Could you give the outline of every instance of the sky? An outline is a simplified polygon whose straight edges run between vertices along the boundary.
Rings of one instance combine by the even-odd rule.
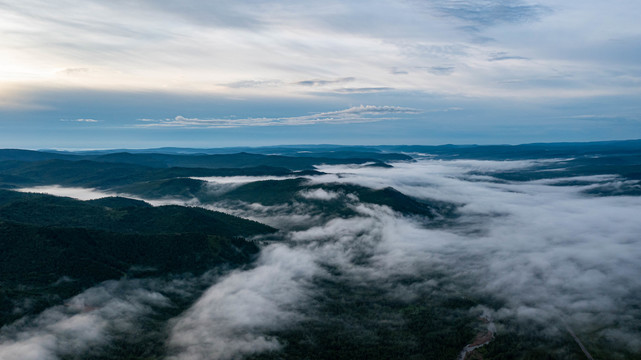
[[[0,0],[0,147],[80,149],[157,147],[162,146],[209,147],[291,144],[510,144],[536,142],[613,140],[641,138],[641,24],[638,20],[641,3],[635,0],[600,1],[590,0],[475,0],[264,1],[260,0],[202,2],[193,0],[83,1]]]

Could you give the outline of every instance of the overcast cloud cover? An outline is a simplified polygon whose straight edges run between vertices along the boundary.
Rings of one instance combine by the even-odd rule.
[[[606,4],[602,1],[498,0],[468,1],[419,0],[329,1],[219,1],[209,4],[193,0],[178,4],[168,1],[86,1],[81,4],[72,1],[4,0],[0,2],[0,124],[4,128],[0,139],[12,147],[87,147],[83,140],[90,137],[94,147],[194,146],[275,144],[282,143],[478,143],[616,139],[635,137],[641,132],[638,98],[641,87],[641,28],[636,16],[641,10],[638,1],[624,0]],[[378,118],[379,125],[363,124],[373,117],[345,120],[344,111],[362,106],[418,109],[398,123],[391,116]],[[265,130],[265,125],[302,125],[292,129]],[[338,120],[314,115],[337,113]],[[455,106],[460,111],[438,112]]]
[[[325,290],[317,281],[323,279],[371,288],[390,298],[409,302],[436,296],[461,296],[478,300],[480,308],[471,308],[470,312],[484,311],[495,321],[498,337],[515,330],[507,325],[521,322],[520,329],[528,335],[548,340],[567,337],[565,323],[583,340],[610,344],[611,350],[638,353],[641,347],[639,328],[641,317],[636,301],[641,296],[640,225],[641,198],[629,196],[594,197],[583,192],[597,185],[620,186],[621,180],[616,174],[524,182],[500,182],[490,176],[493,172],[528,168],[542,162],[563,165],[563,159],[519,161],[423,160],[413,163],[397,163],[391,169],[339,166],[320,167],[327,175],[307,177],[311,183],[322,187],[298,194],[310,202],[270,206],[233,202],[216,202],[198,205],[256,219],[281,228],[275,243],[266,244],[252,269],[235,271],[218,279],[186,312],[168,322],[167,345],[172,359],[231,359],[258,352],[282,349],[285,344],[273,334],[320,315],[314,311]],[[167,306],[166,289],[190,289],[186,282],[142,283],[136,296],[105,290],[117,288],[111,281],[74,298],[73,304],[97,292],[106,296],[87,314],[56,307],[31,320],[2,329],[0,354],[9,354],[25,344],[54,358],[68,351],[86,352],[86,348],[61,347],[70,332],[83,320],[120,327],[158,307]],[[388,207],[364,203],[354,194],[323,189],[322,184],[354,183],[378,189],[389,186],[426,201],[439,200],[457,204],[459,218],[437,225],[424,218],[396,213]],[[345,218],[319,215],[315,205],[338,200],[355,213]],[[123,318],[104,317],[126,295],[128,307]],[[86,342],[98,345],[111,341],[101,324]],[[558,186],[569,179],[584,185]],[[215,187],[216,178],[211,178],[213,192],[231,189]],[[337,269],[340,276],[326,269]],[[86,190],[77,195],[87,197]]]

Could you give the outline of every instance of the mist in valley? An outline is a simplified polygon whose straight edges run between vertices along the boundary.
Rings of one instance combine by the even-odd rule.
[[[422,159],[415,162],[397,162],[390,168],[362,166],[317,166],[322,175],[304,176],[305,186],[290,199],[270,204],[224,199],[223,194],[253,181],[281,181],[290,177],[200,178],[209,182],[210,200],[146,199],[154,205],[177,204],[202,207],[256,220],[279,229],[278,233],[252,237],[262,248],[254,263],[234,270],[213,270],[201,276],[183,275],[175,278],[127,279],[105,282],[39,314],[26,316],[0,329],[0,356],[4,359],[59,359],[91,357],[118,358],[115,343],[127,343],[127,337],[149,336],[147,355],[172,359],[300,358],[301,354],[324,352],[319,358],[346,358],[365,348],[381,357],[421,358],[427,354],[457,357],[460,351],[491,324],[494,339],[485,347],[516,347],[521,353],[543,349],[560,358],[581,358],[581,351],[568,332],[568,328],[599,355],[621,359],[641,351],[641,310],[636,302],[641,294],[641,247],[640,196],[595,196],[588,192],[596,187],[618,187],[624,180],[615,174],[520,181],[503,180],[494,174],[523,171],[542,164],[563,167],[564,159],[515,161],[444,160]],[[390,187],[425,204],[448,204],[455,210],[427,216],[395,211],[391,207],[364,201],[346,185],[357,185],[379,190]],[[101,190],[42,187],[23,191],[38,191],[85,199],[115,194]],[[449,349],[438,350],[438,342]]]

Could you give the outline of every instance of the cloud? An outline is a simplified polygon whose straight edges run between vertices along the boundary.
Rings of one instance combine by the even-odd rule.
[[[388,87],[363,87],[361,88],[343,88],[335,89],[334,91],[338,93],[373,93],[386,91],[390,91],[394,90],[394,88]]]
[[[189,290],[192,282],[179,279],[166,281],[149,279],[147,280],[130,280],[108,281],[86,290],[80,294],[69,299],[64,304],[50,308],[35,317],[25,317],[0,329],[0,358],[7,360],[34,360],[68,358],[85,358],[108,352],[110,343],[115,340],[134,339],[143,331],[140,319],[155,315],[157,311],[173,306],[170,297],[176,296],[175,290],[182,292]],[[146,330],[147,334],[143,338],[155,331]]]
[[[529,59],[525,57],[509,55],[507,52],[498,52],[490,55],[490,56],[487,61],[496,61],[515,60],[529,60]]]
[[[409,72],[405,70],[399,69],[395,67],[393,67],[390,71],[391,74],[396,75],[405,75],[409,74]]]
[[[246,80],[242,81],[238,81],[224,84],[221,85],[231,88],[255,88],[276,87],[282,85],[282,81],[278,80]]]
[[[308,80],[300,81],[295,83],[296,85],[305,86],[310,86],[315,87],[322,86],[352,82],[356,80],[354,77],[346,77],[342,78],[333,80],[324,80],[320,79],[312,80]]]
[[[250,126],[280,126],[307,125],[323,123],[332,124],[358,123],[371,122],[394,119],[394,117],[384,116],[382,115],[398,114],[419,114],[421,111],[417,109],[394,106],[387,106],[361,105],[343,110],[320,113],[312,115],[297,116],[293,117],[269,118],[222,119],[210,119],[188,118],[181,116],[177,116],[172,119],[154,120],[156,119],[139,119],[145,124],[138,124],[137,127],[173,127],[196,128],[224,128]]]
[[[287,202],[273,206],[236,202],[189,203],[284,224],[280,233],[266,243],[254,267],[222,275],[188,310],[169,322],[168,348],[172,359],[232,359],[264,351],[287,351],[287,347],[278,334],[310,321],[317,326],[337,321],[350,321],[348,312],[332,318],[317,311],[336,289],[327,284],[366,288],[382,297],[407,304],[442,297],[471,299],[490,313],[498,328],[497,338],[509,333],[552,346],[567,342],[563,323],[567,322],[581,340],[607,344],[613,354],[624,350],[638,353],[640,346],[641,309],[636,305],[641,294],[640,232],[641,197],[624,196],[608,197],[589,196],[584,193],[595,186],[616,186],[623,180],[614,174],[518,182],[500,181],[491,175],[498,172],[522,170],[541,165],[564,168],[563,159],[515,161],[423,160],[411,163],[397,162],[393,168],[318,166],[326,175],[308,177],[311,185],[343,183],[382,189],[390,186],[427,203],[437,200],[457,204],[457,217],[444,224],[398,213],[387,207],[362,202],[356,197],[321,189],[302,191],[300,196],[321,200],[344,200],[343,205],[354,212],[348,216],[322,216],[326,202]],[[60,332],[29,329],[28,336],[7,342],[9,346],[20,344],[41,356],[51,353],[49,346]],[[341,298],[343,312],[352,305],[347,295]],[[382,316],[370,321],[377,326],[388,326]],[[54,322],[45,322],[41,329],[53,329]],[[71,328],[82,329],[80,316]],[[4,339],[16,339],[14,331]],[[30,346],[30,341],[45,345]],[[127,319],[137,318],[133,311]]]
[[[296,178],[294,176],[228,176],[224,177],[192,177],[193,179],[205,181],[207,182],[207,189],[210,194],[215,195],[223,194],[232,190],[244,184],[252,182],[270,180],[283,180]]]
[[[311,257],[308,261],[340,270],[343,277],[407,301],[428,292],[449,296],[461,292],[480,300],[502,327],[515,321],[529,329],[527,337],[559,335],[565,321],[582,337],[607,339],[621,349],[636,352],[640,345],[636,328],[641,322],[641,313],[633,303],[641,293],[641,283],[636,276],[641,268],[636,260],[641,254],[638,237],[641,226],[636,220],[641,204],[640,197],[588,197],[582,192],[594,186],[621,182],[617,176],[606,175],[525,182],[498,182],[491,176],[493,172],[516,171],[545,163],[564,167],[561,160],[475,161],[471,160],[443,161],[425,160],[414,163],[397,163],[392,169],[374,169],[365,167],[321,166],[321,170],[331,174],[311,177],[312,184],[349,183],[378,189],[390,186],[429,202],[433,199],[459,204],[459,218],[451,226],[427,227],[422,220],[398,214],[386,207],[362,203],[355,199],[347,203],[357,214],[347,218],[298,218],[306,227],[292,228],[285,236],[295,245],[289,249],[293,254],[299,251]],[[244,208],[247,213],[299,213],[302,209],[284,205],[277,208],[258,206]],[[426,281],[404,286],[395,279],[418,276]],[[316,296],[323,288],[308,289],[305,284],[296,290]],[[280,325],[275,322],[262,330],[268,334]],[[558,186],[569,181],[582,185]],[[319,198],[336,198],[318,192]],[[307,314],[304,307],[296,312]],[[484,304],[482,299],[493,299]]]
[[[55,195],[55,196],[72,197],[81,200],[89,200],[112,196],[117,196],[113,193],[108,191],[103,191],[91,188],[84,188],[66,187],[55,185],[50,186],[41,186],[25,188],[15,189],[18,191],[30,193],[41,193]]]
[[[433,74],[438,75],[449,75],[453,73],[455,69],[454,67],[450,66],[435,66],[427,68],[427,71]]]
[[[88,118],[79,118],[77,119],[70,120],[68,119],[60,119],[60,121],[67,122],[73,122],[90,123],[96,123],[101,121],[99,120]]]
[[[639,322],[641,314],[632,315],[631,302],[641,290],[641,283],[632,275],[641,270],[633,259],[640,255],[636,234],[641,227],[634,219],[635,213],[641,210],[641,199],[637,197],[587,197],[580,193],[591,186],[555,186],[548,181],[497,184],[490,178],[483,179],[465,174],[483,169],[486,173],[532,166],[535,162],[456,161],[448,162],[428,161],[415,164],[396,164],[395,168],[385,170],[334,168],[342,176],[318,178],[317,182],[338,181],[374,187],[393,186],[405,193],[428,199],[432,198],[464,204],[461,210],[461,228],[425,230],[406,220],[393,217],[387,219],[384,212],[371,212],[371,216],[390,224],[382,243],[387,250],[376,256],[380,262],[378,269],[398,270],[395,265],[411,263],[408,273],[420,268],[446,264],[452,274],[465,273],[477,291],[499,297],[508,303],[505,314],[530,321],[557,322],[560,316],[568,316],[575,327],[622,326],[627,332],[633,332],[632,325],[614,325],[630,314]],[[617,177],[601,176],[575,179],[592,183],[617,182]],[[636,342],[623,341],[625,347],[634,349]],[[331,167],[321,167],[322,172],[332,172]],[[428,256],[430,261],[421,261],[422,256]]]
[[[216,211],[226,212],[233,215],[254,220],[284,231],[298,230],[303,229],[326,222],[329,216],[316,207],[309,204],[296,201],[292,203],[268,206],[258,203],[248,203],[240,201],[223,201],[225,202],[203,203],[196,202],[191,206],[201,206],[208,209]],[[216,194],[216,188],[212,192]]]
[[[210,185],[215,184],[235,184],[239,185],[248,183],[253,182],[269,180],[281,180],[292,179],[296,176],[214,176],[212,177],[191,177],[194,179],[206,181],[210,183]]]
[[[330,87],[328,86],[342,84],[356,81],[356,78],[352,77],[346,77],[342,78],[333,80],[310,80],[300,81],[294,84],[296,85],[315,88],[326,88],[325,91],[328,91],[338,93],[354,94],[359,93],[370,93],[386,91],[391,91],[395,88],[386,86],[372,87],[335,87],[337,86]]]
[[[542,96],[589,98],[595,95],[619,96],[638,93],[638,24],[631,14],[639,13],[631,0],[613,8],[596,2],[572,2],[561,6],[551,1],[461,0],[357,1],[349,5],[333,0],[323,5],[307,1],[276,5],[263,1],[237,2],[223,0],[213,5],[190,1],[183,7],[167,1],[105,2],[89,0],[82,9],[67,0],[51,4],[41,0],[26,0],[3,4],[4,18],[3,27],[10,36],[3,37],[0,45],[7,53],[2,62],[0,108],[21,108],[24,118],[32,119],[45,113],[35,110],[52,101],[40,97],[43,92],[50,92],[57,100],[46,110],[69,114],[87,90],[116,92],[141,98],[152,93],[170,94],[184,101],[170,112],[150,113],[140,101],[120,102],[112,97],[101,99],[107,106],[94,108],[98,111],[118,107],[132,109],[131,113],[121,112],[121,119],[173,117],[186,107],[196,108],[192,100],[199,97],[244,99],[248,105],[244,117],[256,117],[266,98],[280,97],[297,104],[303,90],[305,97],[321,103],[327,100],[327,91],[354,99],[354,103],[375,103],[364,98],[369,93],[383,103],[397,103],[393,98],[404,97],[412,107],[424,108],[441,96],[465,98],[482,97],[536,99],[541,102]],[[572,75],[561,82],[536,82],[532,80],[549,78],[558,72]],[[495,113],[505,102],[488,103],[488,113]],[[25,86],[26,96],[16,98],[15,86]],[[71,104],[68,91],[80,89]],[[447,67],[456,68],[456,76],[436,78],[453,72]],[[233,114],[216,108],[218,116]],[[435,68],[432,72],[413,70],[419,68]],[[478,38],[495,39],[482,44]],[[513,126],[518,120],[504,120]],[[637,103],[628,99],[626,107]],[[430,132],[424,126],[417,131]],[[607,112],[604,104],[598,111]]]
[[[306,290],[313,275],[320,272],[314,261],[314,255],[301,249],[293,249],[284,245],[277,244],[264,248],[255,268],[245,271],[235,271],[208,289],[203,295],[185,314],[180,316],[172,327],[168,344],[171,352],[176,354],[168,359],[236,359],[240,356],[280,349],[282,345],[276,338],[264,334],[268,331],[291,326],[302,319],[300,313],[295,309],[305,306],[308,295]]]
[[[299,192],[300,196],[301,196],[307,199],[322,200],[326,201],[333,200],[339,197],[338,193],[332,191],[328,191],[321,188],[312,190]]]
[[[519,0],[515,1],[495,0],[472,1],[468,0],[448,1],[437,0],[429,2],[433,7],[444,15],[454,17],[469,23],[475,26],[490,26],[502,23],[515,23],[533,21],[537,20],[543,15],[550,11],[547,7],[540,5],[531,5]]]
[[[85,74],[89,72],[91,70],[88,68],[68,68],[61,70],[58,72],[69,76],[73,76]]]

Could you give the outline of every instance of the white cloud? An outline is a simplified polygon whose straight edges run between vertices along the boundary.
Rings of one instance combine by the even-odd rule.
[[[240,185],[252,182],[260,181],[273,180],[281,180],[292,179],[296,176],[214,176],[212,177],[191,177],[194,179],[205,181],[215,184],[236,184]]]
[[[67,122],[69,122],[94,123],[100,122],[100,120],[93,119],[89,118],[80,118],[71,120],[67,119],[60,119],[60,121]]]
[[[170,292],[174,289],[189,287],[181,281],[137,280],[121,280],[119,281],[108,281],[89,289],[70,299],[63,305],[53,307],[32,318],[26,317],[12,324],[4,326],[0,329],[0,357],[4,360],[55,360],[61,358],[83,358],[90,354],[97,354],[101,352],[102,347],[108,344],[116,337],[121,337],[125,334],[134,334],[141,332],[139,318],[153,314],[156,310],[171,306],[171,301],[160,292]]]
[[[389,249],[379,256],[384,263],[398,264],[425,256],[436,257],[451,264],[453,273],[484,274],[476,280],[477,288],[502,297],[516,310],[525,306],[536,309],[538,314],[551,321],[563,313],[582,325],[613,321],[629,309],[630,301],[641,289],[641,284],[633,275],[641,270],[634,259],[640,255],[636,233],[641,230],[635,214],[641,210],[641,199],[637,197],[587,197],[580,192],[593,186],[554,186],[555,181],[538,181],[522,183],[497,183],[467,176],[466,172],[483,168],[487,170],[516,169],[529,166],[528,162],[442,161],[427,161],[416,164],[398,164],[392,169],[349,169],[338,178],[318,178],[317,181],[341,181],[374,187],[393,186],[406,193],[427,199],[433,198],[463,204],[461,221],[471,222],[463,228],[467,231],[477,228],[484,231],[469,237],[456,229],[422,230],[400,219],[390,219],[389,240],[382,243]],[[575,177],[574,180],[603,183],[620,181],[616,176]],[[327,173],[333,167],[323,167]]]
[[[595,197],[581,193],[595,184],[616,184],[622,180],[614,175],[566,178],[582,185],[558,186],[558,181],[496,182],[490,177],[493,172],[522,169],[538,165],[541,161],[450,161],[422,160],[415,163],[398,163],[388,169],[362,167],[324,166],[320,169],[330,174],[310,177],[313,184],[346,183],[377,188],[392,187],[425,201],[435,199],[459,204],[459,217],[447,226],[434,227],[425,219],[403,216],[386,207],[361,203],[354,196],[344,203],[357,214],[350,217],[325,217],[316,214],[313,204],[286,203],[275,206],[230,202],[199,205],[287,225],[277,236],[280,242],[265,246],[254,268],[223,275],[189,310],[171,322],[169,346],[175,359],[231,359],[258,352],[279,349],[284,345],[270,334],[292,326],[315,314],[307,301],[324,290],[314,284],[314,279],[335,278],[321,269],[337,269],[342,279],[388,292],[390,296],[408,301],[424,293],[469,294],[472,298],[498,300],[486,305],[499,328],[512,321],[519,321],[534,333],[540,325],[547,336],[560,335],[564,318],[578,335],[610,341],[615,348],[638,352],[641,317],[636,301],[641,295],[640,232],[641,196]],[[3,351],[18,351],[16,346],[35,341],[44,345],[29,348],[39,357],[49,353],[50,336],[82,327],[83,317],[71,321],[56,321],[53,332],[33,332],[21,342],[8,343]],[[316,198],[334,198],[333,192],[309,192]],[[422,279],[407,284],[397,281],[404,276]],[[561,168],[563,160],[544,160],[549,165],[556,161]],[[510,329],[501,327],[497,336]],[[470,175],[481,171],[485,176]]]
[[[7,86],[17,84],[42,87],[117,89],[151,89],[159,91],[299,96],[303,84],[312,92],[341,91],[341,84],[349,80],[351,85],[342,92],[365,92],[383,89],[480,96],[517,97],[539,97],[554,89],[554,96],[584,96],[592,94],[619,94],[638,90],[626,78],[639,78],[637,43],[641,30],[634,16],[639,10],[638,2],[627,0],[611,6],[594,1],[567,1],[562,4],[550,0],[505,2],[501,1],[398,1],[382,0],[349,2],[331,1],[320,4],[308,1],[292,2],[280,6],[264,1],[241,2],[219,1],[216,6],[192,1],[180,8],[166,1],[112,2],[87,1],[81,9],[71,0],[58,1],[55,5],[41,0],[2,3],[3,17],[1,46],[3,50],[0,77]],[[526,59],[530,61],[495,61]],[[592,88],[588,93],[585,82]]]
[[[307,296],[305,288],[313,275],[320,271],[315,265],[313,255],[300,249],[293,249],[283,245],[273,245],[263,249],[254,269],[234,272],[208,289],[198,301],[183,315],[178,318],[171,330],[169,346],[177,355],[169,358],[185,360],[210,359],[236,359],[240,356],[281,348],[281,343],[275,338],[267,336],[263,332],[290,326],[301,319],[301,315],[296,309],[304,306]]]
[[[299,125],[307,125],[323,123],[336,124],[356,123],[371,122],[394,119],[395,117],[386,116],[392,114],[417,114],[422,111],[410,108],[394,106],[387,106],[361,105],[343,110],[319,113],[311,115],[296,116],[292,117],[268,118],[253,118],[209,119],[187,118],[181,116],[177,116],[172,119],[164,119],[160,120],[148,119],[140,119],[143,123],[135,126],[142,127],[175,127],[198,128],[224,128],[248,126],[276,126]]]
[[[312,190],[304,191],[299,192],[300,196],[301,196],[307,199],[322,200],[326,201],[333,200],[339,197],[341,195],[336,192],[330,191],[320,188]]]
[[[322,170],[333,174],[312,177],[313,183],[343,182],[378,188],[390,186],[428,201],[434,199],[462,204],[456,224],[436,228],[426,227],[419,218],[406,218],[386,207],[348,202],[358,215],[348,218],[297,218],[304,226],[290,226],[286,236],[294,245],[287,250],[292,257],[304,255],[310,264],[323,264],[340,270],[341,276],[357,283],[389,290],[391,296],[410,300],[423,291],[438,291],[445,294],[469,293],[482,298],[498,299],[504,305],[498,308],[490,306],[493,318],[501,324],[514,320],[542,327],[548,336],[564,331],[563,318],[580,336],[600,337],[631,351],[638,351],[638,327],[641,315],[633,303],[641,293],[641,282],[638,277],[641,267],[637,260],[641,254],[638,238],[641,226],[636,219],[641,211],[641,197],[592,197],[581,194],[595,182],[599,184],[621,181],[615,176],[602,176],[569,178],[587,185],[557,186],[556,181],[496,182],[490,176],[480,177],[468,172],[516,170],[536,165],[537,161],[428,161],[413,163],[398,163],[391,169],[356,168],[339,166],[324,166]],[[302,210],[286,204],[277,208],[257,206],[243,208],[246,214],[298,214]],[[320,276],[316,271],[307,272],[287,290],[301,296],[323,290],[307,288],[306,276]],[[405,286],[394,281],[400,276],[420,276],[426,280],[422,283]],[[266,308],[288,307],[292,300],[271,296],[274,302]],[[267,333],[283,325],[275,320],[261,329]],[[234,283],[247,283],[249,292],[254,281],[245,279]],[[267,263],[279,261],[277,257],[271,257]],[[278,285],[268,291],[278,293]],[[263,276],[256,272],[246,276]]]
[[[49,186],[41,186],[15,189],[18,191],[30,193],[41,193],[59,196],[70,197],[82,200],[89,200],[112,196],[116,196],[116,194],[111,192],[98,190],[91,188],[84,188],[66,187],[55,185]]]

